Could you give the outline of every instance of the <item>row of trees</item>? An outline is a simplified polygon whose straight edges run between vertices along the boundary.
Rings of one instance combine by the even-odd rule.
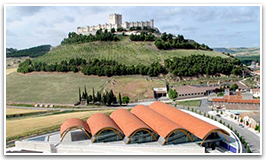
[[[204,55],[192,55],[190,56],[179,57],[175,57],[172,59],[166,59],[164,62],[165,66],[168,70],[170,72],[177,76],[195,76],[200,74],[203,75],[203,74],[210,75],[214,75],[217,73],[221,73],[227,75],[233,74],[238,75],[242,74],[243,67],[239,66],[241,62],[239,60],[235,59],[217,57],[213,57]]]
[[[144,32],[140,32],[142,33],[138,35],[136,34],[131,34],[130,36],[130,40],[133,41],[155,41],[155,37],[152,33]]]
[[[88,42],[97,41],[119,41],[120,39],[116,36],[112,33],[114,32],[109,32],[106,30],[104,30],[100,29],[96,31],[96,35],[95,36],[91,34],[87,35],[78,34],[74,32],[70,32],[68,35],[68,38],[64,38],[62,42],[61,41],[61,45],[72,44],[79,44]]]
[[[183,35],[178,35],[176,38],[175,36],[171,34],[167,34],[165,31],[161,36],[161,37],[156,39],[155,44],[158,49],[165,49],[163,50],[172,49],[197,49],[208,50],[212,50],[209,46],[204,44],[200,44],[196,42],[193,40],[189,40],[185,39]]]
[[[123,104],[128,104],[130,100],[131,99],[127,96],[122,97],[120,93],[119,92],[118,101],[117,98],[114,94],[112,90],[102,93],[98,91],[95,94],[94,87],[92,90],[92,95],[90,95],[87,93],[86,86],[84,86],[84,90],[81,95],[81,91],[79,87],[79,102],[84,101],[86,101],[88,105],[89,104],[100,104],[109,106],[112,105],[119,104],[121,106]]]
[[[89,60],[88,63],[85,59],[79,58],[75,58],[77,59],[70,59],[68,63],[65,59],[59,63],[52,64],[48,64],[40,62],[33,62],[29,59],[25,60],[24,62],[20,64],[17,70],[18,72],[25,73],[35,71],[56,72],[54,71],[61,72],[66,72],[71,71],[76,72],[80,71],[84,74],[87,75],[91,75],[106,76],[110,77],[114,75],[128,75],[139,74],[153,76],[158,76],[158,74],[162,73],[166,73],[165,69],[162,65],[157,62],[158,63],[153,63],[149,65],[135,65],[137,66],[132,65],[130,66],[119,64],[115,61],[111,60],[101,60],[97,59]]]
[[[136,31],[134,30],[138,31],[142,31],[140,30],[145,31],[152,33],[156,32],[156,30],[152,28],[144,26],[142,29],[139,25],[138,27],[130,27],[129,30],[132,31]]]
[[[137,74],[148,75],[152,77],[154,76],[158,76],[161,73],[166,73],[166,71],[164,67],[160,64],[157,62],[158,63],[153,63],[149,65],[132,65],[130,66],[119,64],[114,61],[108,61],[109,62],[110,63],[106,63],[107,61],[106,61],[96,59],[96,60],[94,60],[94,63],[89,63],[85,66],[81,70],[83,74],[87,75],[91,75],[106,76],[110,77],[114,75],[132,75]],[[97,63],[95,63],[95,61],[97,61]]]

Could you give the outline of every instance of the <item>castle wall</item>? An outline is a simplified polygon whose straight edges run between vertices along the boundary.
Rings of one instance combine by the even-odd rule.
[[[106,29],[109,31],[113,28],[117,30],[117,29],[121,27],[125,29],[130,29],[130,27],[139,27],[144,28],[142,27],[154,28],[154,20],[152,19],[149,21],[133,22],[129,22],[125,21],[125,23],[122,23],[122,15],[120,14],[110,14],[109,17],[109,25],[108,23],[95,25],[94,26],[80,27],[77,28],[77,33],[82,34],[95,34],[97,30],[101,29],[105,30]]]

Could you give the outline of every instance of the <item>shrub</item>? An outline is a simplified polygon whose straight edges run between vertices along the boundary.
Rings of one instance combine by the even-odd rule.
[[[193,107],[191,111],[194,112],[194,108]]]
[[[214,119],[213,115],[212,117],[211,115],[211,119]]]
[[[205,118],[206,114],[204,111],[204,116]]]
[[[188,107],[188,110],[190,110],[190,107]]]
[[[209,113],[207,117],[210,118],[210,117]]]
[[[178,92],[177,94],[176,90],[170,89],[169,88],[168,95],[170,99],[174,99],[178,97]]]
[[[247,148],[247,142],[245,142],[244,145],[245,148]]]
[[[217,118],[215,116],[215,121],[217,121]]]
[[[222,124],[222,120],[218,121]]]

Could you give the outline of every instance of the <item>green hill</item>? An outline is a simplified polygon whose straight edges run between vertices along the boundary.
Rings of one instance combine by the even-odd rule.
[[[130,41],[128,37],[125,37],[118,42],[92,42],[80,44],[61,45],[57,47],[53,48],[53,50],[42,56],[33,60],[39,62],[51,63],[60,62],[63,60],[69,60],[73,58],[83,58],[87,60],[97,58],[99,59],[114,60],[121,64],[130,65],[134,65],[141,64],[145,65],[150,64],[153,62],[163,62],[164,59],[172,57],[189,56],[193,54],[203,54],[211,56],[215,56],[228,57],[221,53],[215,51],[193,50],[180,49],[170,50],[159,50],[154,44],[154,42],[134,42]]]
[[[45,54],[50,51],[51,47],[51,45],[41,45],[39,46],[33,47],[26,49],[18,50],[11,48],[7,48],[6,51],[6,57],[28,57],[28,56],[32,58],[33,58],[44,55]]]

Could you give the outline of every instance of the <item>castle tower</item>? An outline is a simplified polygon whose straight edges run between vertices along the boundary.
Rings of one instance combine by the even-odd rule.
[[[109,17],[109,23],[113,25],[116,25],[121,26],[122,24],[122,15],[120,14],[112,13],[114,14],[110,14]]]
[[[154,19],[151,19],[150,22],[150,28],[154,28]]]

